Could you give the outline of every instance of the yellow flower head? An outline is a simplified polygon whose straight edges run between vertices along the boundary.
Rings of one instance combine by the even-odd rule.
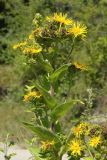
[[[26,101],[26,102],[32,99],[33,98],[40,98],[41,96],[41,94],[37,91],[32,91],[28,92],[25,96],[24,94],[24,101]]]
[[[84,136],[85,135],[89,135],[91,128],[90,124],[86,122],[82,122],[81,124],[80,122],[80,127],[82,128]]]
[[[76,137],[80,137],[83,133],[84,132],[82,127],[79,125],[76,127],[72,128],[73,133]]]
[[[81,156],[81,152],[83,151],[84,147],[81,142],[80,140],[75,139],[71,141],[69,145],[69,150],[73,156]]]
[[[47,150],[52,148],[55,144],[54,140],[52,141],[43,141],[41,142],[42,144],[41,148],[44,150]]]
[[[89,135],[90,131],[90,129],[91,129],[89,124],[87,122],[83,122],[81,123],[77,126],[73,128],[72,129],[73,133],[76,137],[80,137],[82,135]]]
[[[58,13],[54,13],[54,15],[52,19],[57,22],[61,24],[70,25],[74,24],[73,23],[73,20],[68,18],[67,19],[67,14]],[[49,19],[49,18],[48,17],[48,19]]]
[[[68,34],[71,34],[75,37],[81,37],[82,39],[86,37],[87,31],[87,27],[83,24],[79,24],[81,23],[77,22],[73,24],[72,29],[71,27],[68,31]]]
[[[95,136],[91,138],[89,142],[89,145],[94,148],[96,148],[100,143],[101,145],[102,141],[101,136]]]
[[[78,69],[83,70],[87,70],[87,66],[83,64],[77,63],[79,62],[74,62],[73,65]]]
[[[37,54],[41,52],[42,50],[42,48],[41,47],[29,46],[23,49],[23,51],[24,54]]]
[[[15,45],[13,45],[13,49],[21,48],[22,47],[26,45],[27,44],[26,40],[25,42],[22,42]]]

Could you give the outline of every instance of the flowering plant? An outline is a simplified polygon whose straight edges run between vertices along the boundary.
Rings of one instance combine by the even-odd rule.
[[[31,85],[26,87],[26,92],[24,96],[24,101],[32,104],[30,109],[35,115],[35,119],[33,124],[25,122],[24,123],[27,127],[31,129],[37,136],[39,141],[39,151],[35,155],[35,159],[42,160],[40,159],[55,160],[61,160],[64,154],[67,154],[69,160],[78,160],[81,158],[86,157],[91,160],[97,159],[101,160],[102,156],[98,154],[99,146],[101,150],[101,146],[103,139],[100,128],[98,134],[96,131],[96,127],[84,122],[81,123],[71,129],[69,135],[65,135],[60,119],[65,116],[74,105],[78,103],[84,104],[81,100],[77,99],[71,99],[70,96],[60,96],[60,88],[64,85],[62,85],[66,80],[69,76],[69,84],[72,78],[71,73],[73,68],[76,72],[80,71],[84,72],[88,70],[87,66],[77,61],[72,61],[72,54],[75,44],[77,44],[81,41],[85,39],[87,32],[87,28],[85,25],[70,18],[68,18],[67,14],[59,13],[54,13],[53,15],[43,18],[40,14],[36,14],[36,15],[33,21],[34,25],[34,28],[29,36],[25,41],[13,46],[14,50],[18,48],[25,54],[27,61],[30,66],[35,68],[35,72],[37,73],[36,78],[32,80]],[[61,55],[61,50],[64,45],[67,45],[66,54]],[[91,133],[94,128],[96,132],[93,134]],[[107,154],[104,154],[104,159]]]

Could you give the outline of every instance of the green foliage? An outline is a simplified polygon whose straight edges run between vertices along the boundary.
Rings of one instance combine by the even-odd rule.
[[[35,132],[38,137],[42,140],[51,140],[49,141],[53,140],[58,143],[60,143],[60,141],[56,135],[50,131],[48,130],[50,129],[47,129],[41,126],[35,126],[31,124],[27,123],[24,122],[24,126],[25,125],[34,132]]]
[[[81,43],[76,46],[75,45],[74,53],[72,56],[74,60],[77,59],[80,61],[92,66],[91,69],[91,73],[88,73],[84,80],[83,76],[82,79],[82,83],[81,80],[80,75],[76,77],[77,81],[79,81],[78,86],[75,81],[74,85],[75,89],[72,86],[72,90],[75,95],[75,96],[79,96],[75,92],[79,87],[80,95],[79,93],[80,98],[84,93],[87,87],[93,87],[96,91],[100,89],[99,95],[102,91],[103,92],[106,85],[105,76],[106,78],[106,72],[104,71],[106,67],[106,57],[105,59],[106,54],[105,47],[103,47],[106,41],[105,35],[106,31],[106,2],[102,0],[98,2],[93,0],[88,1],[86,0],[80,1],[78,0],[74,1],[70,0],[70,1],[65,0],[64,2],[55,0],[54,1],[44,0],[39,1],[29,0],[28,2],[19,0],[13,0],[5,1],[1,0],[1,39],[1,47],[0,45],[1,51],[0,62],[3,63],[8,63],[12,62],[16,55],[11,48],[13,44],[14,43],[20,40],[24,39],[25,35],[26,35],[30,32],[32,19],[33,19],[36,12],[42,13],[42,15],[46,15],[50,13],[51,12],[56,12],[60,11],[67,12],[76,19],[79,19],[87,25],[89,30],[88,43],[84,42],[85,43],[84,47]],[[63,44],[61,47],[61,55],[62,59],[64,59],[66,55],[65,54],[66,50],[71,48],[69,47]],[[49,69],[51,73],[52,72],[52,68],[50,68],[50,64],[45,61],[41,64],[42,68],[44,65],[43,63],[47,63],[47,67],[45,64],[46,69],[45,70]],[[101,39],[105,39],[103,44]],[[26,81],[26,75],[23,81]],[[60,57],[58,57],[58,58],[60,62]],[[33,72],[32,70],[33,78],[34,76]],[[100,40],[100,44],[99,46],[99,42]]]
[[[38,84],[36,82],[35,86],[40,92],[43,96],[45,100],[48,105],[48,107],[53,108],[55,107],[57,103],[56,99],[49,94],[48,91]]]
[[[71,100],[71,101],[61,104],[55,107],[55,110],[54,108],[51,115],[53,119],[57,120],[57,119],[62,117],[66,115],[69,110],[78,102],[80,101],[78,100]]]
[[[87,70],[85,66],[77,62],[72,63],[72,58],[71,55],[73,51],[73,46],[79,43],[86,35],[87,31],[85,25],[81,25],[78,21],[78,23],[68,18],[66,14],[59,13],[55,13],[55,14],[47,18],[47,17],[43,18],[41,15],[37,14],[33,22],[36,24],[34,29],[28,39],[24,42],[22,42],[17,44],[12,48],[16,49],[20,49],[22,53],[24,53],[27,59],[26,63],[34,62],[38,68],[41,67],[41,64],[44,64],[45,74],[43,70],[39,73],[37,78],[31,81],[31,86],[27,86],[26,93],[24,96],[24,102],[30,102],[33,106],[33,111],[31,107],[30,109],[35,115],[35,119],[36,123],[32,124],[24,122],[24,126],[25,125],[33,131],[43,144],[42,143],[40,154],[40,158],[54,159],[56,158],[59,160],[61,160],[64,153],[67,152],[69,157],[75,159],[75,154],[79,155],[76,159],[82,157],[80,146],[80,143],[77,149],[73,151],[71,149],[71,155],[69,155],[68,148],[66,143],[70,140],[68,136],[64,136],[64,131],[62,130],[61,123],[58,118],[64,117],[73,106],[78,102],[82,102],[82,101],[69,98],[70,99],[68,102],[68,98],[65,98],[65,103],[60,102],[55,98],[57,97],[61,99],[60,93],[58,89],[61,85],[61,81],[63,85],[66,79],[70,83],[70,79],[67,79],[72,73],[68,72],[69,67],[74,68],[76,72],[83,71]],[[56,58],[60,53],[60,49],[58,44],[62,44],[64,42],[68,42],[68,46],[72,43],[70,51],[67,52],[69,60],[65,57],[62,64]],[[55,51],[50,58],[50,49]],[[48,81],[49,88],[45,87],[45,82]],[[47,68],[47,63],[43,63],[43,61],[47,61],[49,65]],[[55,88],[57,81],[57,91]],[[67,60],[71,62],[66,64]],[[31,65],[31,69],[35,66]],[[69,90],[66,91],[69,92]],[[64,29],[64,34],[63,32]],[[75,151],[78,150],[80,151]]]
[[[47,72],[50,73],[54,72],[53,71],[53,69],[51,65],[48,61],[44,60],[42,56],[38,57],[38,58],[40,66]]]
[[[65,1],[57,0],[28,0],[30,1],[22,0],[0,0],[0,12],[1,10],[0,19],[0,51],[0,64],[3,65],[0,69],[1,70],[0,75],[1,78],[0,83],[0,88],[2,85],[3,91],[6,87],[6,94],[11,101],[8,100],[8,103],[3,101],[1,106],[12,106],[17,107],[16,110],[19,114],[18,107],[20,111],[20,109],[16,103],[18,103],[22,97],[23,92],[21,88],[26,84],[28,85],[32,85],[32,80],[38,79],[39,83],[39,88],[37,84],[37,89],[43,94],[43,98],[42,102],[44,101],[53,112],[62,112],[57,114],[65,115],[65,111],[57,111],[58,102],[64,103],[66,98],[71,99],[69,98],[75,99],[79,98],[83,99],[88,97],[86,90],[88,88],[92,88],[96,95],[96,99],[92,105],[93,112],[95,112],[97,108],[93,108],[98,105],[101,111],[105,113],[105,109],[98,104],[97,98],[98,100],[100,95],[105,98],[107,87],[107,80],[106,82],[107,72],[106,70],[107,66],[107,53],[106,55],[107,48],[106,27],[107,9],[107,4],[106,0],[74,0],[63,0]],[[85,23],[88,27],[88,33],[87,40],[83,42],[80,42],[76,45],[74,45],[73,53],[69,59],[69,52],[71,49],[71,45],[67,42],[57,42],[56,46],[58,53],[56,53],[56,50],[52,51],[47,55],[47,53],[42,57],[38,57],[38,64],[36,63],[32,64],[32,60],[27,63],[25,56],[21,55],[17,51],[13,51],[12,46],[19,41],[25,39],[26,35],[29,35],[32,27],[31,24],[35,14],[35,13],[40,12],[44,16],[54,12],[61,12],[68,13],[68,15],[73,17],[76,21],[78,19]],[[86,64],[89,68],[89,72],[84,73],[78,70],[72,65],[67,67],[66,64],[71,60]],[[73,108],[69,104],[69,111],[71,107],[73,113],[69,112],[67,117],[69,117],[68,120],[72,118],[71,113],[75,119],[75,116],[79,118],[82,113],[80,104]],[[56,93],[53,98],[50,94],[50,87],[49,78],[47,73],[49,73],[52,82]],[[4,64],[15,64],[9,66],[5,67]],[[45,77],[41,77],[44,72]],[[1,117],[1,127],[3,122]],[[66,67],[60,66],[61,63]],[[22,71],[23,69],[24,75],[22,76]],[[0,97],[4,97],[1,94]],[[14,104],[13,96],[15,100]],[[38,106],[41,104],[35,104]],[[80,109],[78,108],[80,105]],[[106,109],[106,103],[105,106]]]
[[[84,160],[93,160],[93,158],[91,157],[84,157]]]
[[[61,75],[67,71],[69,66],[70,65],[72,64],[66,64],[60,67],[56,70],[55,69],[54,74],[53,72],[51,76],[50,77],[51,82],[52,80],[52,84],[54,81],[54,83],[59,79],[61,79]]]

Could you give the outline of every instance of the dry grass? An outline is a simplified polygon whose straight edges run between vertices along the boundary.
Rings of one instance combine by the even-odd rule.
[[[28,138],[29,137],[30,137],[29,131],[23,126],[22,122],[27,120],[27,122],[30,118],[30,114],[26,113],[25,112],[25,108],[19,104],[14,102],[9,101],[11,100],[5,99],[0,102],[0,137],[2,140],[6,138],[7,133],[10,133],[11,136],[13,141],[15,141],[15,142],[23,144],[24,143],[24,139]]]
[[[1,65],[0,68],[0,87],[7,90],[7,91],[6,95],[0,95],[0,138],[3,142],[3,140],[6,136],[8,132],[9,133],[12,135],[12,140],[17,141],[17,143],[19,143],[23,144],[24,140],[25,139],[31,136],[29,133],[29,131],[23,126],[22,121],[29,120],[31,116],[27,113],[25,113],[25,109],[24,105],[21,101],[20,93],[21,91],[21,73],[20,73],[15,65],[14,66],[10,65]]]

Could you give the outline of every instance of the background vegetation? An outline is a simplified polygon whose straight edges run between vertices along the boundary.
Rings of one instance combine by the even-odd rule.
[[[14,139],[23,139],[23,137],[30,136],[21,124],[21,121],[31,119],[32,116],[28,112],[26,115],[25,110],[28,107],[23,102],[23,89],[26,84],[28,84],[28,79],[32,79],[37,76],[37,72],[34,70],[30,70],[26,63],[25,57],[22,56],[19,52],[12,49],[13,44],[23,40],[29,35],[32,27],[32,21],[36,13],[38,12],[44,16],[54,12],[62,12],[67,13],[76,20],[82,21],[88,28],[88,35],[86,40],[77,46],[76,46],[72,56],[73,60],[78,59],[78,61],[85,64],[89,67],[89,71],[85,75],[81,73],[77,73],[74,77],[71,83],[73,87],[70,89],[69,96],[81,98],[83,99],[88,97],[87,89],[92,87],[93,95],[93,102],[92,109],[93,114],[103,114],[107,113],[107,53],[106,55],[107,49],[107,11],[107,0],[62,0],[23,0],[0,0],[0,129],[1,127],[0,137],[3,138],[8,132],[12,133]],[[69,118],[65,118],[69,121],[73,117],[74,119],[78,118],[84,109],[79,106],[78,109],[74,109],[73,113],[70,113]],[[62,56],[61,59],[65,58],[65,53],[68,48],[67,44],[62,46],[61,47]],[[60,88],[60,93],[66,96],[66,89],[68,85],[66,81],[65,85]],[[60,57],[59,60],[60,63]]]

